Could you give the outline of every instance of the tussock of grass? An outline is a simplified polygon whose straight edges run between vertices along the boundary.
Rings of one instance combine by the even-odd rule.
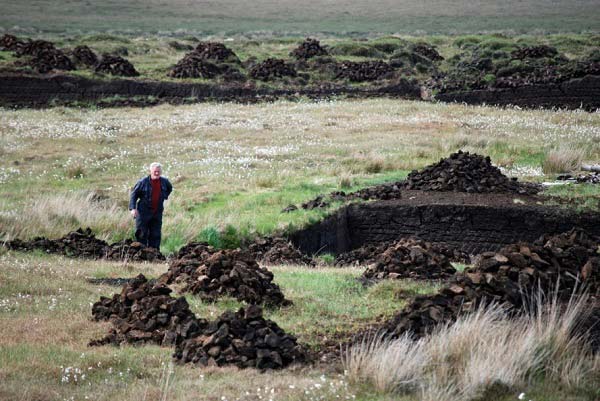
[[[440,326],[429,336],[417,341],[410,338],[408,334],[395,340],[388,340],[379,335],[365,338],[362,342],[347,349],[343,362],[352,382],[369,382],[382,393],[409,394],[420,394],[420,399],[431,400],[461,401],[478,399],[496,385],[516,391],[534,381],[543,379],[560,384],[567,388],[585,387],[598,389],[600,378],[597,373],[598,359],[591,352],[584,336],[573,336],[580,317],[585,315],[588,296],[582,295],[574,298],[564,309],[555,298],[545,302],[539,296],[530,311],[513,319],[507,318],[504,308],[496,305],[483,306],[473,313],[460,318],[453,324]]]
[[[562,145],[556,149],[549,151],[542,165],[543,172],[547,174],[562,173],[567,173],[579,169],[583,160],[586,156],[586,151],[584,148],[571,145]]]

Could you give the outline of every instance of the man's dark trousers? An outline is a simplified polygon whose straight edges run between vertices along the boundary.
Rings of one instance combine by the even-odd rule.
[[[136,219],[136,229],[135,234],[136,240],[142,243],[143,245],[159,249],[161,238],[162,217],[162,213],[154,213],[150,212],[150,216],[139,213]]]

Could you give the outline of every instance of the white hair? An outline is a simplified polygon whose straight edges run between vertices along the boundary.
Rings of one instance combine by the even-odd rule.
[[[161,164],[157,162],[154,162],[150,164],[149,169],[152,169],[156,167],[160,169],[162,172],[162,166]]]

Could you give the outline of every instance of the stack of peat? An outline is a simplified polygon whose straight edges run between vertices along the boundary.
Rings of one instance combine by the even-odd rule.
[[[22,64],[30,66],[36,71],[40,73],[46,73],[52,70],[74,70],[75,68],[71,61],[62,50],[56,48],[54,44],[50,42],[42,40],[35,40],[24,42],[16,46],[15,55],[18,57],[28,56],[28,59]]]
[[[107,248],[105,252],[105,258],[115,260],[142,261],[153,261],[164,260],[165,258],[158,249],[144,246],[142,243],[128,239],[123,241],[111,244]]]
[[[253,66],[250,71],[250,76],[255,79],[264,81],[268,81],[275,78],[290,77],[296,77],[297,75],[296,71],[293,66],[286,63],[285,60],[273,58],[269,58]]]
[[[239,59],[235,53],[230,49],[221,43],[215,42],[200,42],[193,51],[196,55],[202,59],[208,60],[212,60],[220,62],[232,62],[239,63]]]
[[[362,280],[366,282],[387,279],[409,278],[414,279],[441,280],[451,278],[457,272],[450,263],[449,258],[444,255],[440,249],[430,243],[412,238],[397,240],[390,245],[375,259],[375,263],[368,267],[362,275]]]
[[[433,46],[425,43],[419,43],[412,46],[412,51],[417,54],[423,56],[432,61],[440,61],[444,59]]]
[[[299,60],[307,60],[314,57],[327,55],[328,53],[320,44],[320,42],[316,39],[306,38],[297,48],[290,52],[290,56],[294,57]]]
[[[522,60],[528,58],[551,58],[555,57],[558,53],[557,49],[553,47],[545,45],[538,45],[536,46],[522,47],[518,49],[511,52],[511,58],[516,59]]]
[[[405,188],[413,190],[440,191],[450,191],[476,193],[509,193],[532,194],[540,190],[536,187],[517,183],[515,179],[510,179],[506,176],[496,167],[491,164],[490,158],[467,152],[458,151],[437,163],[426,167],[419,171],[411,171],[406,180]]]
[[[272,265],[290,264],[307,265],[314,265],[314,261],[308,256],[304,254],[299,250],[289,241],[282,237],[264,237],[256,240],[248,246],[249,253],[258,261],[263,264]]]
[[[357,62],[345,61],[337,65],[336,79],[347,79],[352,82],[358,82],[373,81],[384,78],[390,75],[394,70],[389,64],[381,60],[371,61]]]
[[[44,237],[36,237],[29,241],[23,241],[19,239],[9,241],[4,244],[7,248],[20,251],[25,251],[40,250],[48,253],[61,254],[65,256],[96,259],[103,258],[114,260],[147,261],[164,260],[164,256],[157,250],[153,248],[147,247],[138,242],[127,240],[109,245],[104,241],[97,238],[93,235],[92,231],[89,227],[85,229],[80,228],[67,234],[59,239],[51,240]]]
[[[384,326],[384,330],[391,336],[395,337],[408,332],[417,337],[427,334],[437,324],[455,321],[460,313],[473,311],[480,304],[493,302],[507,305],[510,311],[517,312],[523,309],[529,297],[535,296],[538,289],[546,294],[555,293],[559,300],[567,301],[576,289],[586,288],[591,297],[596,300],[600,294],[600,257],[598,253],[600,238],[592,237],[582,230],[574,229],[566,233],[552,236],[544,236],[533,244],[522,243],[508,246],[496,253],[490,252],[481,255],[474,268],[456,277],[452,283],[434,295],[418,297]]]
[[[85,229],[80,228],[71,232],[59,239],[51,240],[44,237],[36,237],[29,241],[24,241],[17,239],[8,242],[4,245],[10,249],[21,251],[41,250],[47,253],[52,253],[61,254],[74,257],[91,258],[102,258],[108,245],[105,241],[96,238],[89,227]]]
[[[113,75],[118,76],[132,77],[139,76],[139,74],[131,63],[127,60],[119,56],[115,55],[107,54],[103,54],[100,61],[96,64],[95,68],[95,72],[105,73]]]
[[[215,366],[234,365],[241,368],[276,369],[285,367],[294,362],[303,362],[306,358],[306,354],[293,335],[285,333],[275,322],[262,318],[262,308],[255,305],[251,305],[236,312],[225,312],[217,319],[209,323],[199,335],[185,340],[177,345],[174,355],[175,360],[181,363],[190,363],[203,366]]]
[[[0,39],[0,50],[7,51],[12,51],[16,52],[20,48],[24,46],[25,42],[13,35],[8,34],[4,34]]]
[[[95,321],[110,321],[113,326],[108,335],[101,339],[92,341],[88,344],[93,346],[109,344],[119,345],[128,343],[138,345],[149,343],[164,345],[174,345],[200,332],[208,323],[204,320],[198,320],[190,310],[185,297],[175,298],[170,296],[171,290],[167,287],[148,280],[141,274],[124,286],[120,294],[114,294],[112,298],[101,297],[100,301],[93,304],[92,314]]]
[[[89,47],[85,45],[81,45],[74,48],[71,53],[75,63],[89,67],[92,67],[96,65],[98,61],[98,57]]]
[[[267,306],[288,306],[291,302],[285,298],[279,287],[273,281],[273,274],[266,269],[261,268],[249,253],[237,249],[235,250],[219,250],[202,259],[186,257],[174,260],[170,265],[169,270],[158,279],[164,284],[179,283],[183,285],[182,291],[194,293],[204,300],[213,301],[224,296],[229,296],[250,304],[263,304]]]
[[[202,78],[209,79],[213,78],[221,73],[220,68],[214,64],[208,61],[195,52],[191,52],[187,54],[169,71],[168,76],[175,78]]]

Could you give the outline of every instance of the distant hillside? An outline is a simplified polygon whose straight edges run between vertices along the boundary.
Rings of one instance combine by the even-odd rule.
[[[0,0],[0,28],[15,31],[14,26],[50,31],[130,31],[139,32],[178,31],[208,34],[217,33],[231,34],[263,31],[281,34],[324,32],[334,34],[362,34],[371,32],[388,33],[461,33],[494,31],[527,32],[567,32],[600,31],[600,7],[597,0],[560,1],[546,0],[484,0],[466,1],[444,0],[373,0],[369,1],[347,0],[254,0],[250,1],[232,0],[106,0],[102,1],[60,0],[38,0],[24,1]]]

